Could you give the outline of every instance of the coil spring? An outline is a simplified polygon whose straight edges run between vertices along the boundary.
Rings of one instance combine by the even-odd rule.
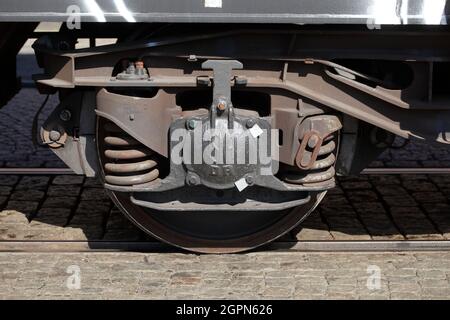
[[[152,157],[155,153],[130,136],[113,123],[109,122],[104,125],[105,133],[104,141],[105,145],[104,155],[108,162],[104,164],[105,174],[105,181],[109,184],[123,186],[128,186],[144,184],[153,181],[159,177],[159,170],[156,168],[158,164]]]
[[[282,178],[285,182],[296,184],[312,184],[325,182],[334,178],[335,174],[335,170],[334,165],[336,161],[335,150],[336,152],[336,135],[332,134],[324,139],[323,143],[318,154],[317,160],[316,160],[311,169],[305,172],[297,168],[290,167],[283,175]]]

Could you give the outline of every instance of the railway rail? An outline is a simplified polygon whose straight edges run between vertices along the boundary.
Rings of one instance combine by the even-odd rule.
[[[360,173],[366,175],[391,175],[414,174],[423,174],[427,175],[442,174],[450,174],[450,168],[367,168]],[[74,173],[71,169],[67,168],[0,168],[0,175],[73,175]]]
[[[380,241],[372,240],[370,241],[312,241],[290,242],[275,242],[263,248],[263,250],[271,250],[293,252],[400,252],[423,251],[450,251],[450,241],[444,240],[434,241],[436,240],[414,241],[403,240],[397,241]],[[60,253],[83,252],[119,252],[123,251],[144,252],[173,252],[178,250],[166,244],[158,242],[138,241],[34,241],[0,241],[0,252],[55,252]]]

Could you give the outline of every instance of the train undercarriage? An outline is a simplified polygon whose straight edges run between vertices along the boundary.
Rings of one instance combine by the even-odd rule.
[[[359,26],[320,26],[199,24],[113,24],[110,28],[87,22],[81,30],[69,30],[63,26],[59,32],[40,35],[33,46],[43,73],[33,77],[41,94],[58,94],[61,101],[39,130],[40,142],[48,146],[77,174],[100,178],[113,201],[130,220],[152,236],[179,247],[197,252],[226,253],[249,250],[275,240],[298,225],[311,214],[329,190],[335,187],[336,175],[356,175],[393,143],[395,136],[445,144],[450,143],[450,29],[444,26],[422,28],[390,26],[375,31]],[[117,38],[114,44],[97,47],[95,38]],[[91,38],[91,47],[76,49],[77,40],[84,37]],[[28,39],[27,32],[20,25],[22,38]],[[3,102],[16,91],[10,89]]]

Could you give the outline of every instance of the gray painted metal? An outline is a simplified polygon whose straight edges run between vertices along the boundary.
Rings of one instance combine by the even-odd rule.
[[[194,22],[215,23],[281,23],[314,24],[336,23],[347,24],[366,24],[371,28],[386,24],[446,24],[450,16],[450,3],[445,0],[276,0],[173,0],[169,1],[157,0],[41,0],[30,1],[2,0],[0,4],[0,21],[66,21],[71,14],[79,16],[82,22]]]

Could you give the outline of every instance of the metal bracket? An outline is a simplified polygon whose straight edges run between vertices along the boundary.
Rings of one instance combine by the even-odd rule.
[[[210,109],[211,129],[216,128],[216,122],[218,118],[220,118],[227,121],[228,129],[233,129],[234,123],[234,113],[231,98],[231,87],[232,69],[242,69],[244,65],[240,62],[235,60],[207,60],[202,65],[203,69],[213,69],[213,102]]]
[[[213,93],[213,104],[217,104],[221,99],[226,99],[226,103],[231,103],[231,86],[232,70],[237,69],[243,69],[243,64],[236,60],[206,60],[202,65],[202,69],[212,69],[213,71],[214,82]]]

